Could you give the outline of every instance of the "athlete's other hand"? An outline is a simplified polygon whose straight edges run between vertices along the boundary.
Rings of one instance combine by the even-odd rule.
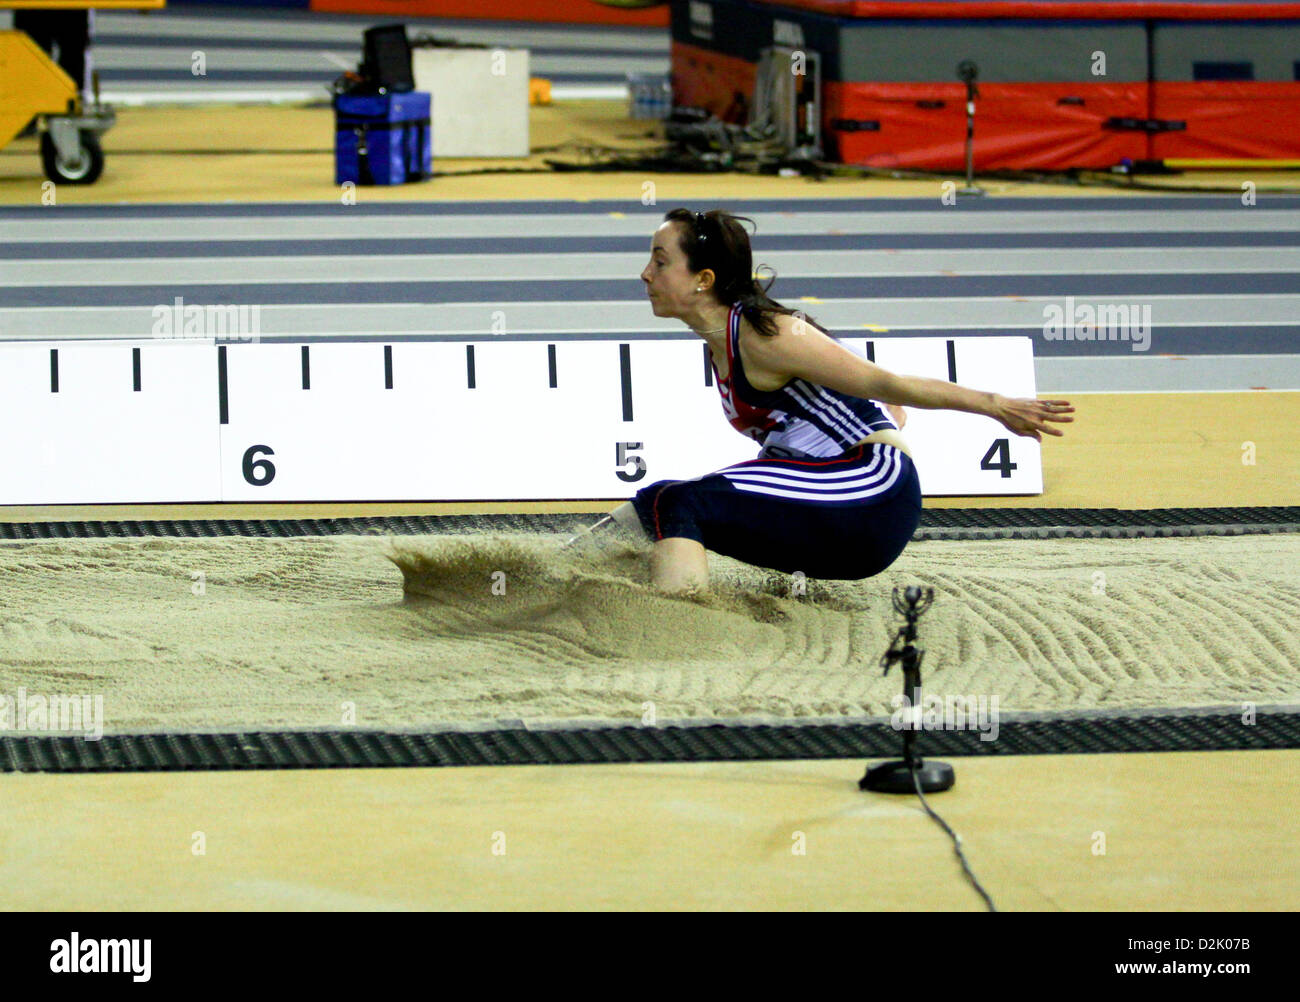
[[[993,416],[1013,433],[1041,441],[1041,433],[1062,437],[1064,431],[1051,427],[1049,423],[1073,423],[1073,417],[1067,416],[1074,412],[1074,407],[1066,401],[1006,398],[995,394],[995,408]]]

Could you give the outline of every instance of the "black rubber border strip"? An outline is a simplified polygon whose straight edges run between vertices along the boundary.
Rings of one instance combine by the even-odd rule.
[[[73,736],[0,736],[0,772],[149,772],[282,769],[591,764],[894,758],[900,756],[901,736],[887,722],[840,724],[646,726],[422,732],[316,731],[109,735],[95,741]],[[1037,755],[1300,749],[1300,713],[1259,711],[1249,725],[1240,713],[1159,712],[1123,717],[1109,715],[1002,722],[995,740],[984,741],[976,730],[924,731],[916,741],[921,756]]]
[[[1300,532],[1300,507],[1239,507],[1233,508],[1112,509],[1013,508],[933,508],[925,510],[914,539],[1105,538],[1225,535]],[[217,537],[236,536],[282,538],[310,536],[368,535],[420,535],[477,532],[570,532],[597,521],[599,513],[531,513],[523,514],[438,515],[330,518],[0,522],[0,540],[33,540],[75,538],[166,537]]]

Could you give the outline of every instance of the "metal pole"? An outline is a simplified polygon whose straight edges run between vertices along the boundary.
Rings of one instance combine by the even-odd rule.
[[[985,191],[974,184],[973,173],[973,143],[975,102],[978,92],[975,83],[978,76],[978,66],[971,60],[964,60],[957,66],[957,76],[967,85],[966,104],[967,122],[965,155],[966,159],[966,182],[964,187],[958,189],[958,194],[973,195],[983,195]]]

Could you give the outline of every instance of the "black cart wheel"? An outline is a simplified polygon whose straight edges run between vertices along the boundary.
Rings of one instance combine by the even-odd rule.
[[[92,132],[82,130],[79,134],[78,155],[73,161],[67,161],[60,157],[51,135],[47,132],[41,135],[41,154],[43,167],[47,178],[57,183],[76,184],[90,184],[97,180],[104,166],[104,158],[98,136]]]

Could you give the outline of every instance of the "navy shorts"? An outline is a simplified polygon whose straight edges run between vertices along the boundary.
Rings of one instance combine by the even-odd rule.
[[[694,539],[710,550],[756,566],[818,578],[855,580],[881,573],[900,555],[919,523],[922,506],[919,478],[910,457],[892,445],[871,442],[831,459],[759,459],[737,464],[695,480],[658,482],[637,492],[632,503],[651,540],[676,537]]]

